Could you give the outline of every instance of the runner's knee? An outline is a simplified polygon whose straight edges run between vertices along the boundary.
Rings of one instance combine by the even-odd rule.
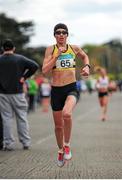
[[[63,125],[56,125],[55,127],[55,131],[58,131],[56,130],[61,131],[62,131],[63,127]]]
[[[63,115],[62,113],[64,121],[70,120],[71,118],[71,114],[67,112],[63,111]]]

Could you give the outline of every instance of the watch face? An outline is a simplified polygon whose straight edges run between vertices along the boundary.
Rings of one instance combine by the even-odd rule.
[[[90,65],[88,64],[87,64],[83,67],[88,66],[90,69]]]

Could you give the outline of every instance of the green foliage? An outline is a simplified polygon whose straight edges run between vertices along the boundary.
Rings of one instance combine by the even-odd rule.
[[[121,80],[122,80],[122,73],[119,73],[118,75],[118,79]]]
[[[90,56],[92,53],[97,47],[96,45],[87,44],[82,47],[82,49]]]
[[[115,74],[109,73],[108,76],[110,80],[116,80],[116,75]]]
[[[97,46],[93,45],[88,45],[88,44],[82,47],[82,49],[86,50],[88,51],[86,51],[89,57],[91,66],[93,67],[93,69],[98,66],[106,68],[109,73],[114,74],[116,74],[112,76],[118,77],[118,73],[119,75],[122,71],[122,44],[120,40],[116,40],[115,38],[115,40],[111,40],[111,41],[106,43],[102,45]],[[113,78],[115,77],[110,77]]]
[[[46,47],[39,47],[37,48],[28,48],[23,51],[23,54],[28,57],[35,60],[41,67],[43,62],[44,56],[44,55]]]
[[[30,40],[30,37],[34,34],[32,33],[33,31],[33,23],[31,21],[27,22],[22,22],[20,23],[18,22],[14,19],[8,17],[3,13],[1,14],[0,15],[0,40],[2,41],[7,38],[11,38],[14,42],[16,46],[17,51],[20,52],[21,52],[21,51]]]
[[[16,48],[16,53],[20,53],[37,62],[40,66],[40,71],[43,62],[45,50],[45,47],[40,47],[34,48],[32,47],[28,48],[27,45],[30,41],[30,38],[33,34],[34,29],[34,25],[33,22],[30,21],[26,22],[18,22],[14,19],[8,17],[3,13],[1,14],[0,15],[0,38],[1,44],[4,39],[9,38],[13,40]]]

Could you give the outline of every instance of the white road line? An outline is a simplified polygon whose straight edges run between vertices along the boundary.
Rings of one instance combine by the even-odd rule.
[[[50,139],[55,135],[52,134],[48,136],[47,137],[40,140],[35,143],[35,145],[38,145]]]
[[[88,116],[90,116],[88,115],[94,112],[99,108],[97,107],[96,107],[92,109],[83,114],[76,117],[77,122],[78,121]],[[54,135],[52,134],[40,140],[33,144],[31,145],[39,145],[46,141],[50,140],[53,136],[54,138]]]

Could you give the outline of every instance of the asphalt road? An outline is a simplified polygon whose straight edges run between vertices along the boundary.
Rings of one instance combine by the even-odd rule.
[[[42,107],[38,107],[35,113],[31,113],[28,117],[30,128],[30,132],[32,139],[32,146],[30,150],[23,150],[21,145],[18,141],[16,130],[16,126],[15,121],[13,126],[14,132],[16,139],[16,149],[10,152],[0,151],[0,179],[90,179],[122,179],[122,93],[119,92],[114,94],[110,99],[108,109],[108,118],[106,122],[100,121],[100,109],[96,92],[90,95],[86,94],[81,95],[81,98],[74,111],[73,118],[73,127],[72,132],[71,145],[73,156],[72,160],[66,163],[64,167],[60,168],[56,166],[57,151],[57,147],[55,138],[54,133],[54,127],[51,109],[50,109],[48,114],[42,113],[41,108]]]

